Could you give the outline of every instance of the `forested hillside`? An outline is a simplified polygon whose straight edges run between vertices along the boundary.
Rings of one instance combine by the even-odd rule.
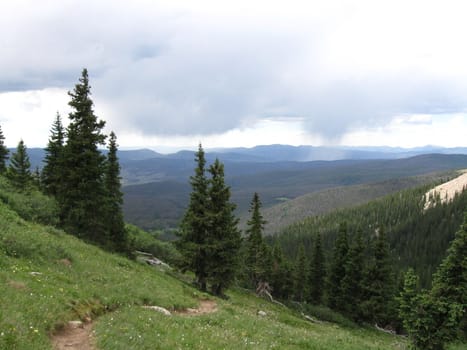
[[[391,255],[394,266],[401,270],[412,266],[421,277],[421,281],[424,286],[428,286],[431,280],[431,275],[444,256],[447,248],[455,233],[462,221],[467,204],[467,190],[455,197],[452,202],[437,205],[424,212],[424,195],[433,184],[399,192],[354,208],[339,210],[325,215],[313,216],[286,228],[269,240],[279,243],[286,255],[291,257],[296,255],[299,245],[303,243],[306,252],[310,252],[317,233],[321,234],[324,250],[329,252],[338,233],[340,224],[345,222],[352,237],[358,230],[362,230],[366,246],[375,238],[379,230],[385,230],[390,246]]]
[[[282,203],[264,209],[263,214],[266,221],[265,230],[266,235],[274,234],[278,233],[286,227],[303,220],[310,216],[322,215],[338,209],[354,207],[395,192],[410,188],[445,180],[451,176],[455,176],[453,172],[443,172],[425,175],[391,179],[380,182],[357,185],[345,186],[341,186],[307,194],[290,200],[286,200]]]

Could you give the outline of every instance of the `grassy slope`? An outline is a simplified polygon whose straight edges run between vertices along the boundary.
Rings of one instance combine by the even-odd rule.
[[[50,349],[49,334],[69,320],[88,317],[97,318],[94,327],[99,349],[169,349],[173,348],[190,349],[252,348],[257,349],[384,349],[405,348],[405,341],[400,338],[365,329],[345,329],[332,324],[310,324],[293,312],[239,291],[232,291],[228,301],[218,300],[220,310],[214,314],[195,317],[174,316],[168,317],[140,308],[142,304],[160,305],[170,309],[176,309],[193,306],[202,295],[194,289],[166,273],[102,251],[62,232],[50,227],[29,223],[19,218],[16,214],[0,202],[0,349]],[[256,316],[259,309],[268,312],[266,317]]]

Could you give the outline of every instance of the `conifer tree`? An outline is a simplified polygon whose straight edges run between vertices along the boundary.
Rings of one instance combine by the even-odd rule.
[[[314,304],[320,304],[324,293],[325,285],[325,261],[324,254],[322,248],[321,235],[318,233],[316,236],[313,249],[313,254],[311,260],[310,268],[309,287],[309,301]]]
[[[272,288],[273,295],[279,298],[287,299],[290,293],[290,288],[293,283],[288,265],[281,248],[277,241],[273,248],[272,254],[271,273],[271,279],[270,284]]]
[[[342,282],[342,289],[344,300],[344,308],[347,315],[355,320],[361,320],[361,304],[363,300],[363,285],[365,261],[365,248],[363,244],[362,234],[361,230],[358,230],[356,236],[349,249],[347,261],[345,267],[345,275]]]
[[[127,252],[128,248],[127,239],[123,217],[122,207],[123,201],[123,195],[121,191],[120,165],[119,164],[117,153],[118,148],[115,133],[112,131],[110,135],[105,173],[105,182],[106,198],[105,211],[106,227],[108,231],[108,237],[110,242],[115,250],[121,252]]]
[[[201,144],[199,144],[198,151],[195,155],[195,160],[197,164],[195,171],[195,175],[190,177],[190,181],[192,189],[190,196],[190,201],[181,224],[180,237],[177,242],[177,246],[183,258],[182,264],[182,268],[192,270],[195,274],[197,284],[201,290],[206,290],[207,268],[207,255],[206,248],[209,230],[208,205],[208,180],[205,173],[206,162],[205,158],[205,154]]]
[[[294,295],[296,300],[300,302],[304,301],[307,291],[307,278],[308,274],[307,265],[307,261],[305,253],[305,249],[303,244],[300,244],[298,250],[297,256],[295,264],[294,275]]]
[[[453,341],[460,337],[465,341],[467,329],[467,216],[466,214],[464,223],[456,234],[448,250],[448,254],[441,264],[435,275],[431,291],[425,291],[419,294],[415,294],[414,287],[417,281],[412,272],[406,274],[405,287],[399,299],[399,313],[403,321],[404,327],[408,332],[412,344],[415,349],[438,350],[443,350],[448,343]]]
[[[462,305],[467,308],[467,212],[465,216],[464,222],[456,233],[454,238],[449,247],[446,258],[443,261],[439,267],[434,277],[433,282],[432,294],[436,297],[445,299],[451,303],[456,303]],[[464,312],[466,312],[465,316],[467,317],[467,309]],[[463,325],[467,326],[467,323]]]
[[[54,196],[58,194],[60,185],[61,185],[63,173],[63,151],[65,138],[65,134],[60,115],[57,111],[56,117],[52,125],[50,137],[45,151],[44,166],[42,172],[41,180],[45,193]]]
[[[391,267],[389,245],[384,229],[380,228],[377,233],[377,237],[373,249],[373,257],[366,273],[364,284],[364,301],[362,304],[362,312],[367,320],[382,325],[387,325],[390,321],[394,319],[395,307],[395,279]]]
[[[344,305],[344,299],[342,283],[346,273],[345,267],[347,262],[348,254],[348,247],[347,226],[345,222],[339,226],[339,232],[334,245],[333,255],[330,264],[330,268],[328,278],[328,304],[330,308],[339,311],[343,311]]]
[[[5,138],[2,131],[1,126],[0,127],[0,174],[1,174],[5,173],[7,168],[6,163],[6,162],[8,158],[9,151],[5,145],[4,142]]]
[[[209,231],[208,237],[207,252],[208,257],[207,274],[213,294],[223,296],[224,290],[230,286],[234,280],[238,267],[238,256],[241,244],[241,234],[237,227],[238,220],[234,215],[235,205],[230,202],[230,188],[225,184],[224,177],[224,166],[218,159],[208,168],[211,175],[209,182],[208,196],[209,200],[208,205]]]
[[[402,290],[398,298],[399,306],[398,311],[403,324],[404,329],[409,331],[411,334],[412,328],[415,324],[417,316],[416,315],[416,311],[417,303],[419,302],[418,297],[418,291],[419,279],[412,268],[408,268],[410,269],[405,273],[404,278],[404,282]]]
[[[27,153],[27,148],[22,139],[17,146],[16,152],[13,152],[7,172],[7,176],[11,182],[17,189],[22,190],[26,190],[30,185],[32,181],[32,176],[30,170],[30,162],[29,157]]]
[[[255,192],[251,202],[249,211],[252,217],[247,221],[246,254],[246,263],[245,265],[249,281],[252,287],[255,289],[259,281],[264,280],[266,272],[267,249],[263,241],[262,233],[264,229],[265,221],[260,213],[261,203],[258,193]]]
[[[64,227],[70,232],[79,236],[98,243],[105,244],[107,239],[106,230],[104,221],[105,215],[104,211],[105,191],[103,180],[105,158],[97,148],[104,143],[106,137],[102,133],[105,122],[97,118],[93,110],[93,102],[90,97],[91,94],[87,70],[83,69],[81,77],[72,92],[68,92],[71,99],[69,104],[73,111],[69,114],[70,123],[67,128],[67,142],[64,147],[63,166],[63,180],[57,196]]]

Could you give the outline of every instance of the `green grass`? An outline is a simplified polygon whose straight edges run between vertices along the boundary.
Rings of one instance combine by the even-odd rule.
[[[122,257],[106,253],[95,247],[83,243],[77,239],[53,228],[26,222],[0,203],[0,335],[0,349],[50,349],[49,333],[69,320],[79,318],[94,317],[112,310],[132,305],[153,304],[172,309],[195,306],[198,294],[196,290],[161,272],[155,272],[153,268],[130,261]]]
[[[143,304],[158,305],[172,310],[195,306],[198,300],[206,296],[168,273],[105,252],[51,227],[26,222],[4,204],[0,204],[0,349],[51,349],[50,334],[70,320],[90,317],[95,320],[94,327],[96,343],[100,349],[306,349],[405,349],[405,339],[372,330],[359,328],[345,328],[332,323],[311,323],[305,320],[297,313],[240,291],[229,291],[230,300],[218,300],[219,311],[210,315],[192,316],[173,315],[169,317],[141,308]],[[263,317],[257,315],[258,310],[264,310],[268,315]]]
[[[213,314],[198,316],[188,316],[174,315],[169,317],[133,306],[125,307],[101,317],[95,328],[99,348],[105,349],[222,349],[345,349],[405,349],[405,339],[366,329],[346,329],[330,323],[317,324],[308,322],[287,309],[270,303],[244,292],[231,291],[229,301],[219,301],[219,311]],[[257,316],[258,309],[267,312],[266,316]]]

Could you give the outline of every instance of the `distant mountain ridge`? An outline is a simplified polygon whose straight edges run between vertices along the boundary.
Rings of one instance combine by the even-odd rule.
[[[379,146],[363,146],[359,147],[347,146],[326,147],[322,146],[297,146],[274,144],[276,145],[261,145],[250,148],[218,148],[206,149],[206,156],[208,161],[213,161],[216,157],[223,161],[240,162],[281,162],[285,161],[304,162],[323,160],[327,161],[351,159],[398,159],[411,157],[424,154],[436,153],[441,154],[467,154],[467,147],[462,147],[448,148],[433,146],[429,146],[413,148],[406,148]],[[145,149],[125,150],[119,150],[118,154],[121,162],[132,161],[138,161],[154,159],[193,160],[195,151],[183,150],[175,153],[167,154],[159,153],[150,149],[144,148]],[[28,153],[30,157],[32,168],[41,167],[45,151],[41,148],[28,148]],[[11,147],[10,152],[16,151]]]

